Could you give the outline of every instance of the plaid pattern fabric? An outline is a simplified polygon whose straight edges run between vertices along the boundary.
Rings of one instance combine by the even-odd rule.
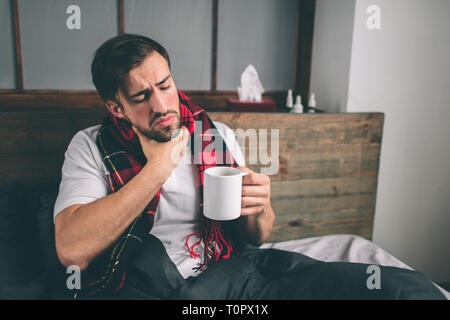
[[[191,136],[191,150],[194,162],[198,169],[200,208],[202,219],[202,231],[196,235],[200,236],[200,240],[190,246],[188,241],[193,234],[186,236],[186,247],[192,258],[196,258],[200,255],[193,250],[202,240],[204,244],[204,264],[197,269],[204,269],[207,265],[230,257],[233,252],[237,254],[230,235],[224,231],[220,222],[209,219],[203,216],[203,192],[204,172],[207,168],[223,165],[238,167],[221,136],[217,131],[212,121],[203,109],[195,104],[179,90],[180,110],[180,119],[181,125],[187,128]],[[123,286],[126,275],[126,266],[141,245],[143,237],[150,232],[160,197],[160,190],[148,204],[142,213],[132,223],[112,247],[94,261],[87,270],[83,279],[89,279],[82,283],[82,289],[77,293],[81,295],[93,295],[108,290],[118,291]],[[116,192],[127,183],[140,171],[147,161],[140,144],[139,139],[128,122],[109,113],[104,119],[98,133],[96,142],[106,166],[110,172],[109,181],[112,192]],[[196,124],[201,124],[201,130],[195,130]],[[195,148],[200,144],[201,148]],[[220,145],[220,150],[216,147]],[[197,153],[195,149],[199,149]]]

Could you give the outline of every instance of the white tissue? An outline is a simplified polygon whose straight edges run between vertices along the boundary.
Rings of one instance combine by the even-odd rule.
[[[241,85],[238,89],[238,95],[240,101],[253,101],[260,102],[262,99],[262,95],[265,91],[261,83],[257,72],[254,66],[251,64],[249,64],[241,75]]]

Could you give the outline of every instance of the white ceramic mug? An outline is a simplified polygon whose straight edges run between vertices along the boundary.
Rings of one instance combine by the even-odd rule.
[[[242,177],[248,173],[232,167],[215,167],[206,169],[204,173],[203,207],[203,212],[206,217],[215,220],[223,221],[237,219],[241,213],[242,178]]]

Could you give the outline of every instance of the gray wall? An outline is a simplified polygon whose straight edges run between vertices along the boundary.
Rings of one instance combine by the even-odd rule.
[[[116,1],[112,0],[78,1],[66,0],[51,1],[21,0],[19,4],[19,9],[24,78],[24,89],[94,89],[91,79],[90,66],[94,52],[102,42],[117,34],[118,29]],[[81,9],[81,30],[67,30],[66,21],[70,14],[66,14],[67,6],[77,4]]]
[[[316,94],[318,107],[329,112],[346,112],[346,107],[348,90],[353,31],[355,4],[355,0],[318,0],[316,4],[316,12],[313,45],[311,84],[310,87],[311,92]]]
[[[384,132],[374,235],[374,241],[408,264],[424,272],[437,282],[450,281],[450,126],[446,123],[450,116],[450,0],[357,0],[349,90],[348,111],[383,111],[386,116]],[[382,11],[382,30],[369,32],[365,26],[365,10],[369,4],[378,4]]]
[[[219,90],[236,90],[240,83],[240,77],[247,65],[254,64],[265,90],[284,90],[294,88],[294,74],[296,47],[296,34],[297,0],[228,0],[219,2],[218,53],[217,86]]]
[[[212,61],[211,57],[212,43],[212,0],[184,0],[180,1],[156,0],[151,1],[126,0],[125,5],[125,32],[143,34],[159,42],[168,50],[171,60],[172,72],[178,88],[206,90],[210,89]]]
[[[331,67],[329,72],[330,80],[324,85],[348,89],[348,97],[344,104],[347,112],[385,112],[385,122],[381,154],[374,234],[374,242],[410,266],[423,272],[435,282],[450,282],[450,169],[450,126],[444,122],[450,118],[450,20],[448,16],[450,9],[450,0],[356,0],[349,69],[340,72],[344,76],[340,79]],[[366,23],[368,16],[366,10],[369,5],[378,5],[381,10],[381,30],[368,30]],[[328,22],[328,30],[319,30],[327,37],[348,32],[348,26],[343,24],[340,15],[330,15],[330,19],[336,18],[336,22]],[[330,101],[330,110],[342,109],[333,100],[340,101],[342,90],[331,96],[332,89],[326,89],[330,96],[317,96],[318,104],[324,107],[322,99]],[[319,15],[335,9],[334,1],[318,0]],[[325,67],[313,64],[312,77],[316,79],[326,77]],[[315,50],[313,59],[321,59]]]
[[[0,47],[0,89],[15,89],[16,85],[15,71],[14,44],[13,39],[14,41],[12,26],[10,0],[0,0],[0,39],[2,44]]]

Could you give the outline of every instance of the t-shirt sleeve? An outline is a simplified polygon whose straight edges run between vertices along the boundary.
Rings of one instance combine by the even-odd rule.
[[[84,131],[79,131],[72,139],[65,153],[65,159],[62,168],[62,176],[58,195],[55,203],[54,212],[54,217],[64,209],[75,204],[86,204],[102,198],[108,195],[108,179],[106,171],[99,161],[101,161],[100,154],[94,142]]]
[[[233,130],[229,128],[226,124],[219,122],[213,121],[214,124],[219,131],[231,153],[236,162],[239,166],[245,166],[245,158],[243,154],[239,144],[236,138]]]

